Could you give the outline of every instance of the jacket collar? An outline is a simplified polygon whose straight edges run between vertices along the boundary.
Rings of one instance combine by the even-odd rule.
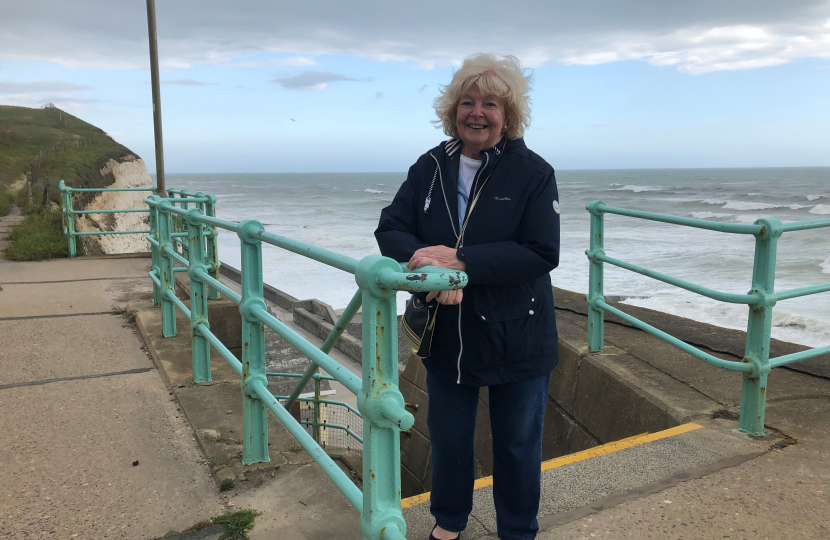
[[[438,146],[443,179],[442,184],[443,194],[454,224],[459,222],[457,198],[459,166],[461,151],[463,144],[460,139],[453,138]],[[481,188],[484,181],[492,172],[505,153],[518,145],[524,146],[523,139],[509,140],[502,138],[494,147],[482,152],[481,157],[483,165],[477,176],[477,180],[474,187],[476,192]],[[470,201],[476,194],[471,193]]]

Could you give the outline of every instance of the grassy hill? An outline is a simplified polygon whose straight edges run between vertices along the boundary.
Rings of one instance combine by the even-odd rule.
[[[38,109],[0,105],[0,187],[10,185],[21,180],[39,152],[42,156],[40,177],[49,179],[50,192],[57,194],[55,189],[59,180],[65,180],[68,185],[76,187],[102,187],[115,181],[111,175],[101,176],[100,169],[111,159],[117,159],[134,153],[108,136],[103,130],[63,111],[53,107]]]

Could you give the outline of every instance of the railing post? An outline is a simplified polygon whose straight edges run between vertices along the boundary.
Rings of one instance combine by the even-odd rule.
[[[268,386],[265,367],[264,324],[252,314],[255,309],[266,309],[263,294],[262,246],[257,232],[263,229],[262,223],[251,220],[244,220],[240,225],[238,233],[241,242],[241,302],[239,307],[242,319],[242,359],[243,371],[241,383],[243,398],[243,465],[269,461],[267,411],[265,404],[258,398],[254,389],[257,384]]]
[[[159,242],[158,223],[158,216],[157,203],[162,200],[158,195],[153,195],[147,198],[152,198],[156,205],[149,205],[150,235],[157,242]],[[160,280],[159,252],[158,248],[151,241],[150,245],[152,270]],[[153,280],[153,305],[160,306],[162,302],[161,291],[158,285]]]
[[[375,540],[404,539],[406,532],[406,525],[401,512],[400,475],[400,430],[411,428],[411,415],[404,410],[405,404],[398,387],[398,340],[395,291],[378,287],[378,278],[381,273],[390,270],[400,272],[400,265],[391,259],[378,256],[367,256],[360,261],[356,273],[356,280],[363,293],[362,350],[362,390],[357,400],[364,420],[363,439],[363,510],[360,521],[363,538]],[[393,423],[390,418],[406,418],[407,425]]]
[[[210,349],[209,341],[199,332],[199,326],[203,325],[209,330],[207,294],[207,287],[198,274],[207,270],[204,261],[204,234],[200,223],[193,219],[202,213],[197,208],[188,212],[187,221],[188,229],[189,261],[188,272],[190,279],[190,297],[192,348],[192,361],[193,383],[211,382]]]
[[[169,295],[175,295],[175,286],[172,257],[166,252],[168,247],[173,250],[171,239],[171,216],[166,201],[160,201],[157,207],[157,225],[159,236],[159,254],[158,258],[161,284],[161,304],[163,337],[174,337],[176,333],[176,307],[169,299]]]
[[[314,396],[315,394],[313,405],[313,436],[316,443],[320,444],[320,379],[321,375],[318,373],[313,374],[314,382]]]
[[[219,280],[219,270],[220,264],[218,256],[217,241],[218,236],[216,227],[212,225],[210,226],[203,226],[210,232],[206,234],[207,238],[206,247],[207,247],[206,258],[206,264],[213,264],[209,271],[209,275],[215,279]],[[215,209],[217,197],[214,195],[205,195],[209,200],[205,204],[205,215],[211,217],[215,217]],[[212,287],[209,287],[209,299],[214,300],[219,299],[220,295],[219,291]]]
[[[187,226],[187,221],[183,216],[178,216],[180,229],[179,232],[186,232]],[[181,246],[181,250],[180,252],[182,255],[186,255],[187,249],[186,242],[182,241],[177,245]],[[185,189],[181,190],[180,198],[185,198],[189,196],[188,192]],[[181,208],[185,210],[189,210],[189,203],[185,202],[180,203]]]
[[[59,186],[61,195],[63,224],[64,234],[67,236],[69,257],[77,257],[76,238],[74,234],[74,219],[72,213],[72,207],[73,203],[71,189],[65,185],[65,181],[61,180]]]
[[[601,209],[606,205],[601,201],[593,201],[586,207],[590,214],[590,246],[586,254],[589,260],[589,291],[587,296],[588,312],[588,352],[599,352],[603,350],[604,344],[604,310],[597,304],[604,299],[603,282],[603,262],[596,257],[600,254],[604,254],[603,244],[604,228],[604,214]]]
[[[755,295],[757,302],[749,306],[749,313],[744,361],[754,366],[752,372],[745,372],[743,376],[739,429],[753,435],[764,436],[764,425],[767,379],[770,371],[769,354],[773,308],[776,303],[774,288],[777,248],[777,242],[783,231],[783,224],[778,219],[759,219],[754,223],[762,226],[760,234],[755,235],[756,240],[752,284],[752,288],[748,294]]]

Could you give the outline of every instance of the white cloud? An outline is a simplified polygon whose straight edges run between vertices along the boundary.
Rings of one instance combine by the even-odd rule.
[[[224,0],[181,1],[158,4],[159,53],[162,66],[169,69],[207,63],[226,67],[315,66],[314,56],[326,54],[351,54],[379,61],[408,61],[421,68],[455,65],[469,53],[487,51],[515,54],[530,68],[553,62],[572,64],[597,64],[627,60],[639,60],[693,74],[777,65],[807,58],[830,58],[830,3],[826,0],[791,0],[787,2],[759,2],[755,0],[640,1],[596,0],[588,3],[565,0],[519,0],[508,5],[497,0],[480,0],[474,5],[484,24],[469,24],[469,4],[427,0],[414,4],[392,4],[379,0],[350,3],[331,0],[312,2],[277,3],[267,0],[247,0],[231,3]],[[148,68],[146,14],[142,2],[122,0],[89,0],[69,4],[59,0],[33,0],[9,3],[0,22],[0,56],[16,59],[53,61],[66,66],[103,69]],[[246,60],[264,54],[296,56]]]
[[[232,68],[254,68],[280,66],[315,66],[319,64],[312,58],[308,57],[298,56],[299,57],[281,58],[273,58],[265,60],[251,61],[230,62],[223,65],[223,67]]]
[[[190,78],[181,78],[183,79],[169,80],[161,81],[161,84],[171,85],[188,86],[209,86],[217,83],[209,83],[197,80]]]
[[[53,80],[47,81],[40,81],[20,82],[7,80],[6,82],[0,81],[0,94],[42,93],[45,92],[68,92],[92,89],[92,87],[87,85],[80,85],[66,81]]]
[[[322,90],[328,88],[329,84],[333,82],[344,81],[355,81],[356,79],[349,78],[341,74],[319,71],[305,71],[297,75],[287,77],[277,78],[271,81],[286,89],[295,90]]]

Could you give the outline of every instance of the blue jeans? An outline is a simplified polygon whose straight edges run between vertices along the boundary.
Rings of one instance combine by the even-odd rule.
[[[543,422],[548,393],[549,374],[530,380],[489,386],[490,417],[493,445],[493,494],[497,518],[498,537],[503,540],[533,540],[538,530],[537,517],[540,495]],[[473,503],[473,489],[475,473],[474,438],[479,397],[479,387],[443,382],[428,372],[427,381],[429,404],[427,420],[431,439],[432,483],[430,510],[438,525],[450,532],[464,531]]]

